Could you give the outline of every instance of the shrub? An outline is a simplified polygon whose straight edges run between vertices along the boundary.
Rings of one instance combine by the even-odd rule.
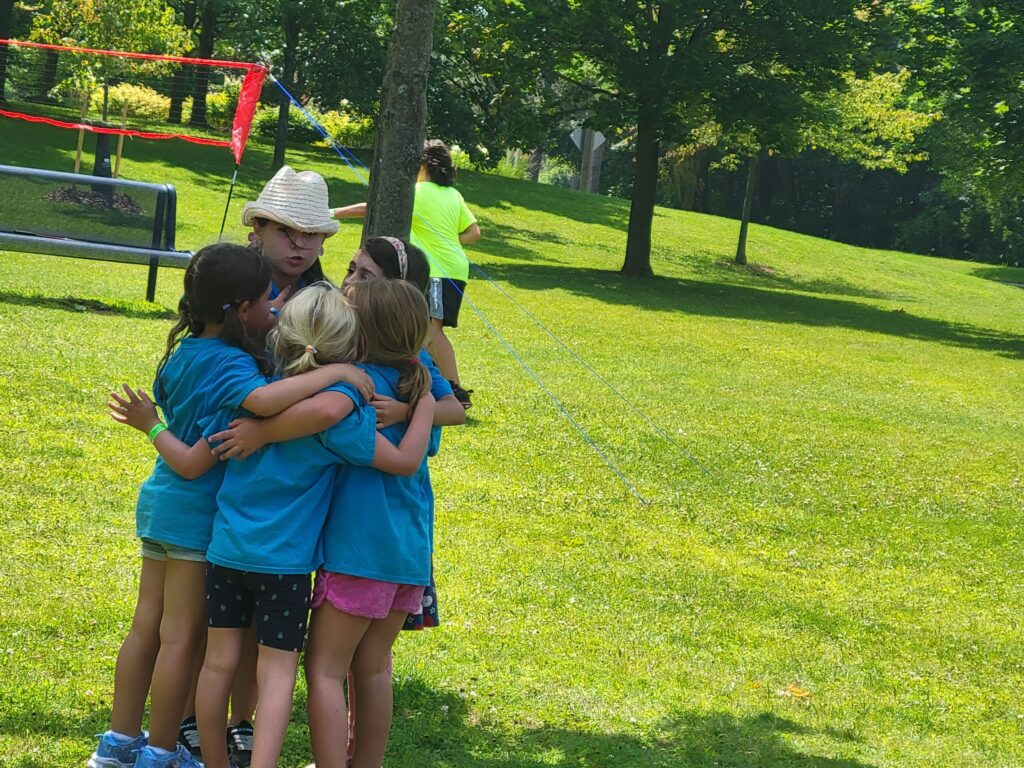
[[[227,79],[222,89],[214,91],[207,95],[206,110],[207,121],[213,128],[226,129],[232,125],[241,89],[241,80],[235,79]]]
[[[288,121],[288,139],[294,142],[310,144],[322,139],[322,135],[306,118],[299,109],[292,105],[289,110]],[[253,133],[258,136],[271,139],[275,138],[279,111],[277,107],[262,107],[256,112],[253,122]]]
[[[541,183],[562,187],[567,189],[571,188],[573,179],[575,174],[575,170],[571,164],[562,158],[549,156],[545,158],[538,180]]]
[[[125,104],[128,104],[128,116],[156,120],[166,120],[170,107],[170,98],[148,87],[129,83],[120,83],[109,88],[108,99],[108,119],[113,122],[119,119]],[[98,112],[102,111],[104,95],[102,85],[92,91],[90,108]]]
[[[372,119],[353,110],[347,110],[343,112],[329,111],[316,117],[334,141],[345,147],[364,148],[372,147],[374,140],[374,127]]]

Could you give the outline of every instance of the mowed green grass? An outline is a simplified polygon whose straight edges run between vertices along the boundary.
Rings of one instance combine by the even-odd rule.
[[[396,717],[386,765],[506,768],[533,766],[795,766],[802,768],[1017,766],[1024,763],[1021,526],[1024,467],[1024,289],[1024,271],[860,249],[757,226],[750,229],[751,270],[730,266],[738,224],[730,220],[658,209],[654,224],[654,280],[620,278],[628,203],[466,172],[459,185],[479,217],[485,237],[471,253],[496,284],[475,277],[467,293],[488,323],[466,306],[455,339],[465,383],[477,391],[467,426],[448,430],[432,471],[437,499],[437,564],[443,628],[401,637],[396,647]],[[3,252],[0,265],[0,765],[24,768],[83,765],[108,720],[116,653],[130,622],[138,563],[133,514],[135,494],[154,458],[146,439],[107,418],[104,395],[122,380],[148,387],[180,292],[180,271],[161,270],[156,304],[144,303],[144,268]],[[217,237],[231,166],[227,151],[171,143],[131,142],[122,168],[128,178],[175,183],[179,194],[179,247],[195,249]],[[75,134],[0,122],[4,162],[70,170]],[[363,199],[362,185],[340,160],[325,150],[290,150],[289,163],[327,174],[336,205]],[[269,148],[251,144],[228,220],[227,236],[242,239],[239,210],[269,176]],[[487,326],[493,325],[649,503],[641,505]],[[515,306],[510,295],[670,435],[667,441]],[[301,682],[282,766],[303,766],[310,757]],[[326,271],[339,279],[358,240],[359,226],[349,222],[327,245]]]

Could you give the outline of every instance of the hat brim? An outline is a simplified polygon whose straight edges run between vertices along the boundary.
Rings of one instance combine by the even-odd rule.
[[[261,206],[255,201],[244,204],[242,215],[242,222],[244,226],[251,226],[255,218],[263,218],[279,223],[299,231],[312,234],[323,234],[328,237],[337,233],[339,229],[339,222],[332,218],[320,221],[304,222],[298,222],[285,214],[275,210]]]

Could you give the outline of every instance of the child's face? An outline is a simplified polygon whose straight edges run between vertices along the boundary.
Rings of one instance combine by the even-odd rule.
[[[271,286],[269,284],[259,299],[245,301],[240,308],[243,323],[249,336],[260,336],[268,324],[271,304],[270,295]]]
[[[298,278],[320,257],[325,236],[321,233],[309,233],[291,228],[277,222],[269,221],[264,226],[254,225],[254,231],[261,243],[263,252],[270,260],[275,273],[291,278]]]
[[[351,261],[346,275],[343,281],[343,287],[369,278],[379,278],[384,277],[383,269],[361,248],[355,255]]]

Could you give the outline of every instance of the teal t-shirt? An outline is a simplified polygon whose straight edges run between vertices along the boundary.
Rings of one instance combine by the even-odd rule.
[[[392,476],[369,467],[340,466],[323,534],[324,568],[328,571],[400,584],[425,585],[429,584],[432,543],[431,505],[423,490],[427,470],[426,456],[418,472],[410,477]],[[398,370],[361,362],[361,366],[372,378],[378,393],[395,398]],[[395,445],[400,443],[407,426],[404,422],[385,427],[380,433]]]
[[[429,181],[423,181],[416,184],[410,241],[427,254],[431,277],[450,278],[467,282],[469,274],[469,261],[459,240],[459,234],[477,221],[466,205],[462,196],[456,188],[451,186],[441,186]]]
[[[340,383],[323,390],[340,392],[352,399],[355,408],[347,417],[319,434],[270,445],[243,460],[228,462],[222,485],[216,498],[217,508],[207,558],[211,563],[239,570],[276,574],[308,574],[321,565],[320,534],[327,514],[338,463],[369,465],[373,462],[376,434],[374,409],[366,405],[354,388]]]
[[[251,392],[267,383],[254,358],[243,350],[219,339],[188,337],[182,340],[159,373],[153,387],[154,399],[161,409],[169,430],[187,445],[194,445],[211,425],[219,425],[231,419]],[[209,544],[217,494],[224,474],[224,467],[219,463],[199,478],[186,480],[173,471],[159,456],[152,473],[140,489],[136,510],[136,529],[140,537],[197,550],[205,550]]]
[[[437,400],[453,394],[451,384],[444,377],[434,363],[428,351],[424,347],[419,354],[419,359],[429,372],[431,376],[431,394]],[[431,431],[427,454],[429,456],[435,456],[439,452],[441,436],[441,427],[435,426]]]

